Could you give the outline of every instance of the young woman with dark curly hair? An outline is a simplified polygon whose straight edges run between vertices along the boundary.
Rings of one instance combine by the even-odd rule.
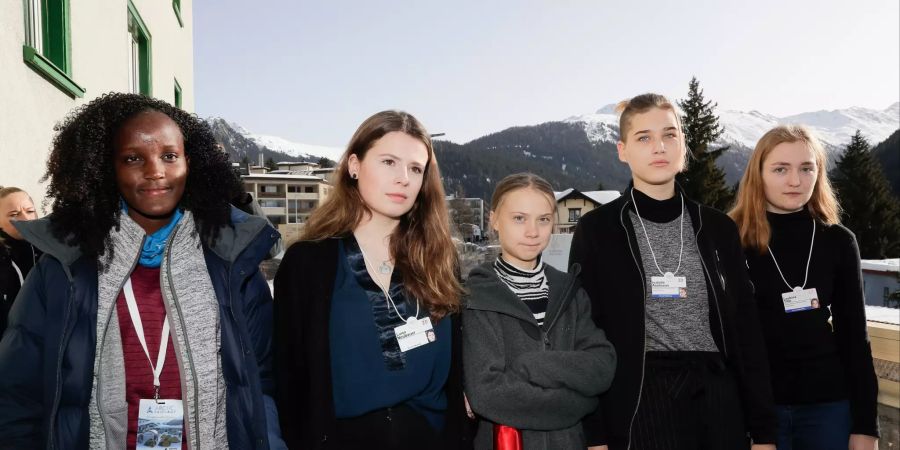
[[[286,441],[292,449],[418,449],[457,448],[466,444],[463,428],[466,420],[462,388],[458,320],[461,288],[457,278],[458,267],[456,251],[450,237],[448,213],[430,136],[420,122],[406,112],[382,111],[364,121],[353,136],[334,176],[334,191],[310,217],[300,241],[288,248],[275,279],[275,338],[277,400]]]
[[[45,179],[49,179],[48,197],[53,199],[53,214],[43,219],[15,224],[24,238],[46,253],[26,281],[10,315],[9,329],[0,345],[0,432],[5,444],[18,448],[116,449],[180,444],[182,448],[268,448],[280,443],[274,404],[269,397],[272,299],[257,264],[279,236],[264,220],[243,214],[230,206],[228,201],[242,187],[207,126],[200,119],[161,101],[133,94],[107,94],[74,111],[57,129]]]

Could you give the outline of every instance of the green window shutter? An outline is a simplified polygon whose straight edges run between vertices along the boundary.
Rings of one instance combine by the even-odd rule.
[[[72,72],[69,15],[69,0],[25,0],[24,5],[26,32],[26,41],[23,47],[23,59],[25,63],[47,80],[73,98],[84,96],[85,89],[79,86],[71,77]]]
[[[133,82],[132,88],[134,92],[148,96],[152,96],[152,60],[151,35],[134,4],[129,0],[128,3],[128,10],[129,18],[128,22],[129,32],[132,37],[131,74]]]
[[[42,0],[42,21],[43,43],[42,54],[55,65],[65,73],[70,74],[69,65],[69,47],[68,0]]]
[[[174,79],[174,105],[179,108],[182,108],[182,89],[177,79]]]
[[[184,25],[181,14],[181,1],[179,0],[172,0],[172,6],[176,17],[179,24],[183,29]]]

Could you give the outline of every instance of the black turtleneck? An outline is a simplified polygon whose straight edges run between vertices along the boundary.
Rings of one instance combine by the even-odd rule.
[[[852,233],[841,225],[826,225],[814,220],[805,208],[799,212],[781,214],[766,213],[771,229],[770,248],[787,283],[782,278],[770,253],[747,250],[749,273],[754,285],[760,320],[766,340],[776,403],[787,405],[818,403],[850,399],[853,433],[877,436],[878,431],[876,409],[877,383],[867,336],[858,246]],[[808,259],[810,263],[806,288],[816,288],[821,307],[817,309],[785,313],[781,294],[793,287],[803,285]],[[809,255],[815,222],[815,239],[811,261]]]
[[[647,195],[636,188],[632,190],[637,208],[640,215],[643,219],[658,223],[666,223],[678,218],[682,210],[682,197],[676,192],[674,196],[668,199],[662,200],[657,200]]]
[[[14,239],[0,229],[0,337],[6,327],[7,317],[9,310],[21,287],[19,276],[12,264],[13,261],[21,272],[24,278],[33,267],[40,255],[39,251],[26,241]]]

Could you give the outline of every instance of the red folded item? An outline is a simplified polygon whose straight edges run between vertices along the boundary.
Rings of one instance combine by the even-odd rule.
[[[504,425],[494,424],[493,430],[494,438],[494,450],[522,450],[523,448],[521,433],[518,429]]]

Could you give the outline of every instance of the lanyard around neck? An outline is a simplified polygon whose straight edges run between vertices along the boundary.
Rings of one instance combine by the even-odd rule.
[[[20,285],[20,289],[24,284],[24,279],[23,274],[18,265],[11,258],[10,261],[13,268],[17,274],[19,279]]]
[[[816,232],[816,228],[815,219],[813,219],[812,235],[808,257],[808,260],[806,266],[803,285],[798,287],[792,287],[787,281],[783,274],[771,248],[767,244],[767,248],[778,272],[787,287],[791,290],[805,289],[808,279],[808,275],[815,238]]]
[[[157,360],[155,366],[150,356],[146,342],[143,328],[132,285],[130,276],[123,287],[124,293],[130,316],[138,338],[150,365],[154,379],[154,398],[158,400],[160,384],[160,377],[165,361],[169,337],[169,324],[167,314],[164,319],[159,351],[157,355]]]
[[[397,316],[402,320],[404,320],[391,296],[389,292],[389,284],[386,288],[375,276],[370,273],[371,277],[376,284],[383,292],[389,304],[393,309]],[[366,254],[361,245],[358,246],[363,257],[364,262],[368,270],[370,268],[375,272],[374,267],[367,258]],[[405,319],[408,322],[418,319],[419,311],[419,303],[417,298],[416,300],[416,314]]]
[[[634,204],[636,214],[638,218],[646,239],[648,247],[651,253],[652,259],[656,267],[660,274],[665,276],[665,274],[660,267],[649,239],[649,235],[645,227],[639,212],[638,207],[633,194],[634,189],[632,189],[631,194],[632,201]],[[684,223],[684,198],[681,194],[681,208],[680,223],[679,227],[680,231],[680,248],[678,262],[676,269],[671,274],[677,274],[681,267],[684,245],[683,233],[684,229],[683,225]]]
[[[20,268],[10,256],[10,261],[14,270],[17,274],[20,284],[21,289],[24,285],[24,277],[23,273]],[[36,265],[36,255],[34,251],[34,247],[30,245],[32,253],[33,265]]]

